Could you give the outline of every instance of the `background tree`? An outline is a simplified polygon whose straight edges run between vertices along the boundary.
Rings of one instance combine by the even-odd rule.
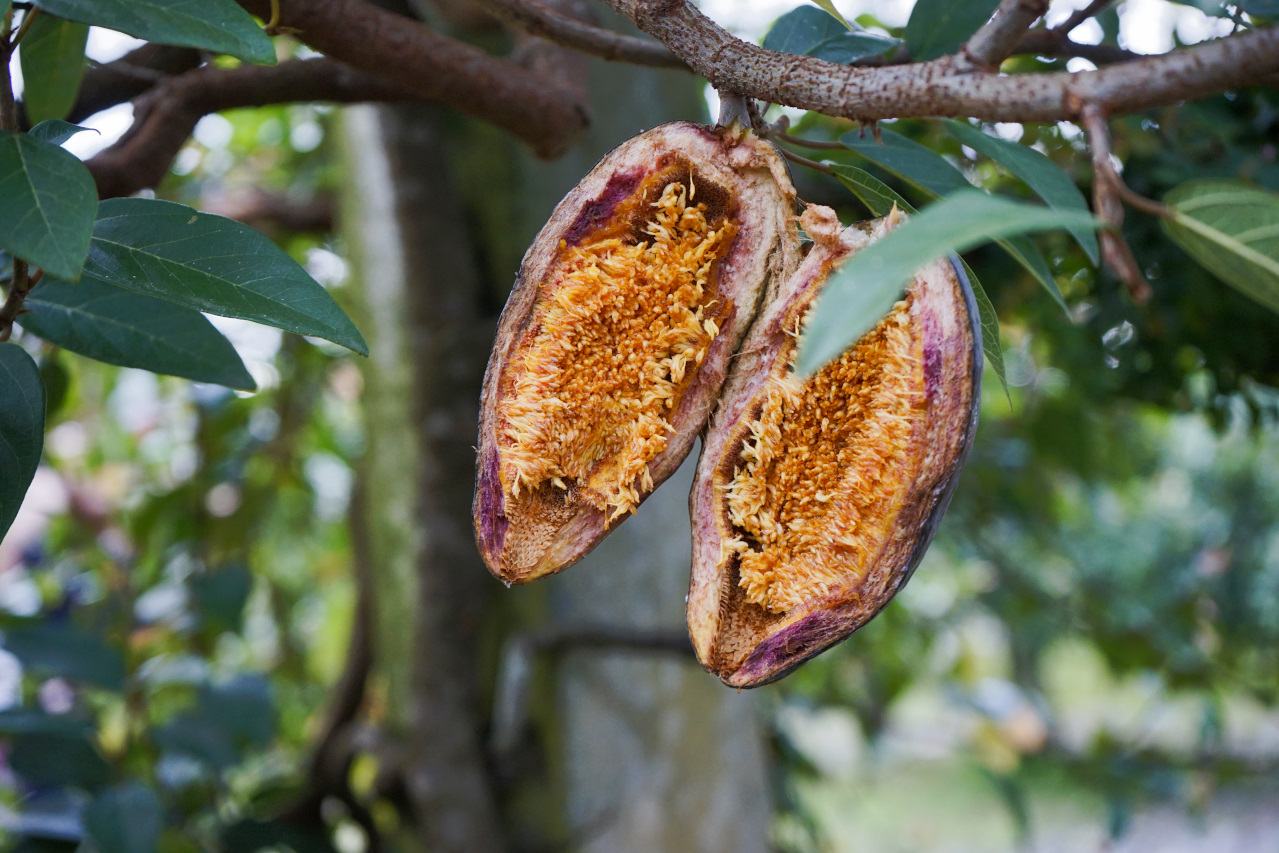
[[[1212,789],[1273,778],[1278,751],[1254,734],[1276,703],[1275,319],[1256,305],[1279,306],[1279,168],[1274,164],[1279,36],[1270,2],[1204,5],[1224,22],[1221,37],[1147,58],[1121,47],[1114,3],[1066,11],[1023,0],[917,4],[904,28],[802,6],[775,22],[760,47],[729,35],[685,1],[609,3],[651,38],[600,25],[590,4],[502,0],[385,6],[359,0],[180,4],[43,0],[5,5],[4,52],[21,52],[22,100],[0,74],[0,246],[7,254],[0,351],[0,528],[7,531],[47,449],[34,494],[54,495],[50,524],[20,518],[0,550],[0,602],[12,702],[0,715],[12,780],[4,825],[21,849],[557,849],[763,850],[770,787],[777,812],[772,845],[819,850],[841,843],[839,740],[814,740],[822,719],[890,754],[903,710],[947,690],[967,728],[948,735],[963,792],[973,779],[1005,804],[1017,839],[1035,833],[1043,797],[1085,791],[1118,837],[1151,798],[1205,807]],[[703,76],[794,161],[801,195],[859,219],[897,204],[974,227],[962,240],[937,228],[898,250],[912,259],[961,249],[990,294],[983,317],[993,374],[975,456],[933,557],[899,602],[856,638],[778,686],[735,697],[690,666],[680,624],[684,561],[680,488],[670,485],[583,566],[538,588],[492,595],[467,532],[475,400],[492,324],[523,250],[554,203],[609,146],[664,119],[697,117],[697,77]],[[1081,697],[1120,703],[1135,679],[1196,726],[1172,738],[1124,724],[1081,725]],[[90,115],[131,100],[133,124],[121,139],[82,163],[61,147]],[[90,23],[146,40],[117,61],[84,63]],[[1073,230],[1026,238],[1027,205]],[[154,380],[69,355],[213,384]],[[395,102],[343,116],[312,103]],[[311,337],[279,336],[204,316],[233,317]],[[1089,180],[1099,237],[1079,219]],[[928,844],[929,815],[917,815],[909,847]],[[857,337],[856,323],[838,323],[829,346]],[[1023,204],[995,207],[974,185]],[[764,753],[784,772],[768,784]],[[334,207],[346,225],[331,243]]]

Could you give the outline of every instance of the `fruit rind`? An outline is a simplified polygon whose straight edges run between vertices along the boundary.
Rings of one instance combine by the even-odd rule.
[[[816,244],[772,302],[765,306],[744,341],[707,432],[689,505],[693,523],[693,570],[688,603],[689,632],[702,665],[733,687],[751,687],[777,679],[809,658],[852,634],[882,609],[908,579],[925,552],[948,505],[976,428],[981,381],[981,334],[974,297],[963,271],[952,258],[932,263],[912,283],[908,309],[921,341],[921,381],[925,412],[908,451],[917,454],[901,506],[894,509],[893,533],[848,585],[823,591],[780,613],[749,601],[740,586],[739,561],[723,549],[742,532],[730,522],[725,491],[742,463],[740,452],[769,389],[794,354],[795,341],[787,326],[812,300],[832,270],[851,254],[891,228],[903,217],[898,214],[840,231],[832,212],[814,205],[805,212],[803,225]]]
[[[547,310],[548,277],[561,276],[566,252],[618,231],[620,218],[634,224],[637,210],[647,210],[654,198],[646,198],[641,206],[632,196],[667,174],[682,174],[693,187],[693,199],[729,210],[736,232],[715,270],[718,303],[714,331],[697,368],[681,386],[677,403],[668,411],[669,432],[664,445],[635,480],[638,499],[621,504],[627,511],[672,474],[689,451],[716,400],[731,357],[763,297],[776,290],[796,264],[798,241],[793,217],[794,195],[784,163],[773,147],[736,128],[714,130],[678,121],[639,135],[613,151],[563,199],[529,249],[501,320],[484,381],[473,514],[478,547],[494,575],[509,583],[526,582],[560,570],[578,560],[629,514],[589,505],[586,487],[579,489],[571,482],[520,497],[510,475],[511,419],[508,414],[517,362],[526,354]]]

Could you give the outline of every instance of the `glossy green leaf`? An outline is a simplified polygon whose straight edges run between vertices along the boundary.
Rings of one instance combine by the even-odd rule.
[[[1279,17],[1279,0],[1236,0],[1235,4],[1241,11],[1253,16],[1270,18]]]
[[[1095,222],[1090,215],[1019,203],[989,195],[974,189],[957,192],[936,203],[855,255],[830,278],[813,311],[801,342],[796,371],[803,376],[810,375],[856,341],[886,314],[916,271],[926,264],[953,252],[958,253],[999,237]]]
[[[918,0],[913,8],[904,33],[911,59],[917,61],[930,60],[955,53],[992,15],[1001,0]]]
[[[860,59],[883,54],[899,45],[900,40],[868,32],[861,31],[846,33],[822,42],[807,52],[812,57],[842,64],[850,64]]]
[[[69,113],[75,101],[86,64],[84,51],[88,35],[88,25],[47,14],[38,14],[32,21],[31,26],[21,43],[19,52],[24,84],[23,101],[29,122],[35,123],[50,119],[64,119]]]
[[[782,52],[804,55],[811,49],[826,40],[849,33],[849,28],[828,13],[811,6],[800,6],[781,16],[775,21],[762,41],[762,47]]]
[[[34,139],[40,140],[55,145],[60,145],[68,139],[81,132],[89,132],[100,133],[96,129],[83,127],[58,119],[48,119],[38,123],[28,131],[28,135]]]
[[[1167,195],[1163,201],[1172,211],[1172,216],[1161,221],[1165,231],[1172,240],[1212,273],[1262,305],[1279,313],[1279,194],[1259,189],[1241,182],[1225,180],[1201,180],[1181,185]]]
[[[1089,211],[1089,206],[1085,198],[1068,174],[1049,158],[1032,148],[991,136],[964,122],[948,120],[943,124],[957,140],[990,159],[1021,180],[1050,207],[1064,210]],[[1068,228],[1094,265],[1099,262],[1099,248],[1095,233],[1091,229]]]
[[[0,131],[0,197],[5,201],[0,207],[0,246],[48,273],[69,280],[78,279],[89,245],[97,202],[96,188],[90,173],[78,158],[55,145],[21,134]]]
[[[68,714],[49,714],[41,710],[26,708],[12,708],[0,712],[0,736],[9,736],[27,734],[38,734],[87,737],[92,731],[91,724],[87,721]]]
[[[244,610],[252,588],[252,576],[243,564],[233,564],[206,574],[192,577],[187,582],[202,624],[214,631],[238,631],[242,627]]]
[[[885,128],[881,133],[881,141],[861,137],[859,132],[845,133],[840,140],[841,144],[906,181],[927,196],[936,199],[960,190],[972,189],[972,185],[959,170],[939,154],[912,140]],[[1064,311],[1068,309],[1046,260],[1030,240],[1022,236],[996,239],[996,244],[1033,275]]]
[[[8,532],[34,476],[42,454],[46,405],[44,387],[34,360],[17,344],[0,342],[0,541]]]
[[[109,28],[147,41],[197,48],[230,55],[258,64],[274,64],[276,60],[273,43],[262,28],[233,0],[36,0],[36,5],[44,11],[73,21]]]
[[[851,131],[842,135],[839,141],[845,147],[907,181],[912,185],[934,197],[939,197],[961,189],[968,189],[973,186],[958,169],[939,154],[907,137],[886,128],[881,128],[878,141],[872,134],[862,135],[860,131]]]
[[[98,789],[110,780],[111,769],[90,741],[81,735],[68,736],[60,734],[31,733],[14,737],[8,757],[8,765],[30,785],[69,785],[89,791]]]
[[[23,327],[49,342],[98,361],[252,391],[256,385],[233,346],[199,311],[91,280],[70,284],[56,280],[41,283],[30,295],[25,303],[29,311],[18,320]]]
[[[809,6],[802,6],[780,17],[774,24],[762,43],[764,47],[784,52],[810,56],[844,64],[869,56],[881,54],[900,44],[899,40],[858,29],[851,31],[829,14]]]
[[[33,622],[4,630],[3,647],[17,657],[25,667],[45,676],[56,676],[113,690],[123,687],[125,673],[123,656],[118,649],[108,644],[105,639],[66,622]]]
[[[111,199],[101,203],[84,276],[90,279],[170,301],[189,308],[223,316],[238,317],[293,332],[325,338],[367,356],[368,349],[360,333],[326,290],[286,253],[259,232],[234,220],[199,212],[177,203],[148,199]]]
[[[829,163],[839,181],[853,193],[876,216],[884,216],[890,213],[894,205],[912,215],[918,213],[913,206],[888,186],[864,170],[841,164]],[[962,258],[960,260],[973,291],[979,314],[979,320],[982,330],[983,350],[1007,397],[1008,393],[998,317],[992,304],[976,274]]]
[[[164,815],[162,806],[155,792],[150,788],[136,781],[130,781],[102,792],[85,808],[83,819],[85,829],[97,853],[155,853],[163,829]]]
[[[811,0],[818,6],[830,15],[834,17],[840,24],[850,30],[854,28],[842,15],[833,4],[832,0]]]

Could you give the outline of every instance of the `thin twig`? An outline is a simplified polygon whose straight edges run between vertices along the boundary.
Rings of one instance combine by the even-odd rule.
[[[1066,36],[1077,27],[1102,11],[1114,1],[1112,0],[1094,0],[1088,6],[1072,13],[1066,20],[1052,28],[1050,31]]]
[[[530,34],[603,59],[639,65],[688,71],[688,65],[655,40],[623,35],[564,15],[534,0],[478,0],[482,5],[497,17],[522,29]]]
[[[1087,103],[1082,110],[1082,120],[1092,153],[1094,174],[1093,183],[1094,210],[1109,227],[1099,233],[1099,240],[1105,266],[1125,284],[1133,301],[1142,305],[1150,299],[1152,291],[1129,245],[1122,235],[1123,211],[1123,191],[1127,189],[1114,167],[1111,157],[1110,138],[1105,115],[1097,105]]]
[[[22,23],[10,42],[11,48],[18,45],[21,42],[41,10],[37,7],[25,12]]]
[[[1012,54],[1018,42],[1029,27],[1048,10],[1048,0],[1002,0],[993,17],[972,36],[959,55],[979,68],[997,69],[1002,61]]]
[[[831,176],[836,176],[832,168],[821,162],[815,161],[779,146],[778,149],[786,159],[793,163],[807,167]]]
[[[768,135],[782,142],[802,147],[820,150],[842,150],[846,148],[842,143],[823,140],[819,140],[793,136],[784,130],[774,127],[768,131]]]

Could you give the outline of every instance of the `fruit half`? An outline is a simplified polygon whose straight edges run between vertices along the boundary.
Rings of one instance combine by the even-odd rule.
[[[949,502],[977,425],[982,360],[980,327],[972,291],[963,273],[949,260],[936,261],[920,271],[890,313],[839,358],[803,382],[791,370],[805,319],[823,285],[850,255],[886,233],[902,219],[900,213],[842,230],[830,209],[810,205],[800,221],[815,242],[813,248],[752,326],[733,365],[706,437],[690,501],[693,524],[693,566],[688,608],[689,631],[701,663],[730,686],[747,687],[771,681],[854,632],[884,607],[919,563]]]
[[[500,322],[484,383],[473,516],[479,549],[493,574],[509,583],[525,582],[561,570],[582,557],[680,465],[704,425],[721,389],[730,360],[761,300],[773,294],[796,266],[798,242],[794,221],[794,193],[783,162],[773,147],[737,127],[710,129],[688,123],[671,123],[637,136],[613,151],[563,199],[528,251]]]

